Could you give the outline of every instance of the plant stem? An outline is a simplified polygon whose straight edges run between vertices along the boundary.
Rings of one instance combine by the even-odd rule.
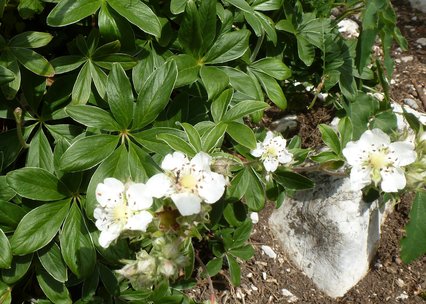
[[[207,280],[209,285],[210,295],[210,304],[217,304],[214,290],[213,283],[209,274],[206,266],[198,255],[197,253],[195,256],[196,259],[203,269],[203,270],[206,274]]]
[[[265,32],[262,32],[261,36],[258,39],[255,47],[251,56],[250,55],[250,60],[251,62],[255,61],[255,60],[257,56],[264,39],[265,35]]]
[[[23,136],[22,129],[23,122],[22,117],[22,109],[18,107],[14,110],[14,115],[17,126],[17,133],[18,139],[21,144],[23,148],[29,148],[29,146],[26,142]]]

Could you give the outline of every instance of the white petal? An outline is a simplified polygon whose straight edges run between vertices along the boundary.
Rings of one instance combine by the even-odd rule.
[[[110,226],[110,229],[101,231],[99,239],[99,243],[101,247],[107,248],[111,243],[113,241],[118,238],[121,232],[118,225],[114,225],[114,224]]]
[[[172,193],[173,189],[173,179],[167,175],[163,173],[160,173],[153,176],[148,180],[146,184],[146,188],[148,189],[150,195],[157,198],[170,195]]]
[[[401,142],[397,142],[391,143],[389,147],[391,151],[393,151],[398,159],[396,163],[399,166],[404,166],[412,163],[416,160],[417,156],[415,151],[414,150],[414,145],[408,142],[404,142],[400,141]]]
[[[125,229],[132,230],[136,230],[145,232],[147,228],[147,227],[151,222],[153,218],[153,216],[147,211],[142,211],[137,214],[129,218],[128,221],[125,226]]]
[[[265,138],[263,142],[263,145],[266,145],[270,143],[270,142],[274,137],[274,133],[272,131],[268,131]]]
[[[162,170],[174,171],[179,170],[188,162],[188,157],[187,159],[186,155],[181,152],[178,151],[171,154],[166,155],[161,165]]]
[[[199,152],[193,157],[190,163],[191,165],[195,165],[198,170],[210,171],[210,165],[212,157],[206,153],[204,152]]]
[[[250,152],[253,156],[257,157],[261,157],[265,150],[263,147],[264,146],[260,143],[257,143],[257,145],[256,149],[255,149]]]
[[[348,142],[346,146],[342,151],[343,154],[346,159],[348,164],[352,166],[356,166],[360,164],[364,161],[364,159],[368,157],[368,152],[362,152],[367,150],[370,146],[363,146],[356,141],[350,141],[352,142]]]
[[[390,144],[390,137],[380,129],[376,128],[372,130],[368,130],[364,132],[358,142],[362,145],[361,146],[365,145],[369,146],[373,144],[377,147],[377,146],[384,145],[386,146]]]
[[[369,168],[365,169],[363,169],[360,167],[356,166],[351,169],[350,177],[350,181],[352,190],[356,191],[360,190],[371,183],[370,169]]]
[[[225,190],[226,180],[224,176],[220,174],[213,172],[205,173],[204,176],[205,178],[199,183],[198,188],[198,192],[205,202],[209,204],[215,203],[217,201],[221,198]]]
[[[279,163],[284,164],[291,162],[293,158],[293,155],[285,149],[278,153],[278,159]]]
[[[108,206],[112,206],[122,202],[122,196],[125,188],[122,182],[114,178],[106,178],[103,183],[99,183],[96,188],[96,198],[99,203],[102,207]]]
[[[265,169],[269,172],[274,172],[277,168],[279,163],[277,158],[273,157],[267,157],[263,162]]]
[[[126,191],[126,196],[129,208],[132,210],[142,210],[150,208],[152,205],[153,201],[148,188],[145,184],[141,183],[131,183]]]
[[[94,217],[96,220],[95,224],[98,229],[101,230],[101,231],[106,229],[106,227],[109,223],[110,222],[108,213],[104,211],[106,210],[105,209],[97,207],[94,211]]]
[[[381,172],[382,180],[381,185],[381,189],[385,192],[397,192],[402,189],[406,186],[406,180],[404,172],[401,168],[390,168],[389,171],[384,170]]]
[[[194,194],[190,193],[177,193],[171,195],[171,198],[175,204],[181,215],[186,216],[199,213],[201,209],[201,198],[198,196]]]

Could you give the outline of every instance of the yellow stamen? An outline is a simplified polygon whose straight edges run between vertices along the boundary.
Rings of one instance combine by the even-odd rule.
[[[191,175],[188,174],[188,175],[183,176],[180,180],[180,182],[181,186],[187,189],[191,189],[190,190],[195,188],[197,183],[196,179]]]

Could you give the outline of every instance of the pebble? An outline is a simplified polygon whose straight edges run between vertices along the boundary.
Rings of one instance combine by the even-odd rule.
[[[401,288],[405,286],[405,282],[401,279],[399,277],[396,281],[396,283],[400,288],[401,286]]]
[[[253,224],[257,224],[259,221],[259,217],[257,212],[251,212],[250,214],[250,218]]]
[[[426,46],[426,38],[423,37],[416,40],[417,45],[418,44],[424,46]]]
[[[409,56],[405,56],[401,57],[402,62],[406,63],[412,61],[413,61],[414,57],[411,55]]]
[[[408,294],[404,291],[403,290],[403,294],[402,292],[397,298],[396,296],[396,300],[405,300],[409,298]]]
[[[253,284],[251,284],[251,289],[254,291],[258,291],[258,288]]]
[[[298,297],[296,296],[287,289],[285,289],[285,288],[281,290],[282,294],[284,297],[288,297],[287,301],[288,303],[292,303],[298,301]]]
[[[271,123],[271,127],[274,131],[279,132],[283,132],[287,130],[292,131],[293,131],[298,128],[297,116],[295,115],[288,115],[286,116],[285,116],[280,119],[276,120]]]
[[[266,280],[267,276],[266,272],[262,272],[262,276],[263,280]]]
[[[271,258],[275,259],[277,256],[277,255],[271,247],[266,245],[262,245],[261,248],[264,253]]]
[[[404,104],[405,104],[413,109],[418,110],[419,108],[419,106],[417,102],[413,99],[409,98],[406,98],[403,100]]]

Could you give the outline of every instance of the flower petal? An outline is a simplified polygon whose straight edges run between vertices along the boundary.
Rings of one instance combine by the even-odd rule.
[[[120,226],[115,224],[111,224],[113,225],[110,225],[108,230],[105,230],[101,231],[99,239],[99,243],[101,247],[107,248],[112,242],[113,241],[118,238],[121,232]]]
[[[263,163],[265,168],[268,172],[274,172],[277,168],[279,163],[277,158],[269,156],[268,157],[264,159]]]
[[[212,158],[211,156],[204,152],[199,152],[194,156],[190,162],[190,164],[195,166],[197,168],[195,169],[206,171],[211,171],[210,166],[210,165]]]
[[[147,211],[141,211],[128,219],[128,221],[125,226],[125,229],[132,230],[136,230],[145,232],[147,228],[147,227],[151,222],[153,218],[152,214]]]
[[[266,136],[263,142],[263,145],[268,145],[270,142],[274,137],[274,133],[272,131],[268,131],[266,134]]]
[[[406,180],[404,172],[401,168],[396,167],[394,168],[389,168],[388,170],[384,170],[381,172],[382,180],[381,185],[381,189],[385,192],[397,192],[402,189],[406,186]]]
[[[412,163],[416,160],[417,156],[415,151],[414,150],[414,146],[412,143],[400,141],[398,142],[391,143],[389,147],[391,151],[395,153],[397,158],[396,164],[399,166],[404,166]]]
[[[163,161],[162,160],[161,168],[164,170],[173,171],[180,170],[187,162],[188,164],[188,159],[184,153],[178,151],[171,154],[166,155]]]
[[[107,206],[112,206],[122,202],[123,197],[122,196],[125,188],[122,182],[114,178],[106,178],[103,183],[99,183],[96,188],[96,198],[99,204],[103,207]]]
[[[278,153],[278,159],[279,163],[284,164],[291,162],[293,158],[293,155],[285,149],[284,149]]]
[[[261,157],[264,152],[264,149],[262,144],[261,143],[257,143],[257,145],[256,149],[250,151],[252,152],[250,152],[253,156],[257,157]]]
[[[375,129],[366,131],[362,134],[360,140],[359,138],[359,143],[361,146],[365,145],[369,146],[373,145],[377,146],[384,145],[386,146],[390,144],[390,137],[380,129],[376,128]]]
[[[133,183],[128,186],[128,188],[126,191],[126,196],[129,208],[132,210],[142,210],[147,209],[151,207],[153,202],[152,197],[148,188],[145,184],[141,183]]]
[[[368,156],[367,147],[363,146],[357,141],[350,141],[352,142],[348,142],[346,146],[342,151],[343,154],[346,159],[348,164],[352,166],[357,166],[361,164]]]
[[[205,202],[209,204],[215,203],[217,201],[221,198],[225,190],[226,180],[224,176],[220,174],[213,172],[204,173],[204,179],[199,183],[198,188],[198,193]]]
[[[371,174],[370,168],[364,169],[361,168],[363,167],[354,166],[356,167],[352,167],[350,175],[351,190],[356,191],[360,190],[371,183],[371,178],[370,174]]]
[[[150,195],[156,198],[159,198],[165,196],[169,196],[173,191],[173,179],[167,175],[163,173],[160,173],[153,176],[148,180],[146,184],[146,188],[148,189]]]
[[[171,198],[175,204],[181,215],[186,216],[199,213],[201,209],[201,198],[198,196],[192,193],[177,193],[171,195]]]

